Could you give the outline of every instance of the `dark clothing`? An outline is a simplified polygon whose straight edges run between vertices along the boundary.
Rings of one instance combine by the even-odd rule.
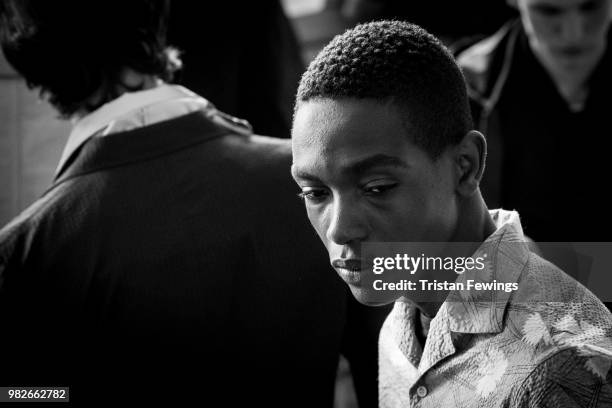
[[[505,21],[517,13],[508,6],[504,0],[476,0],[458,1],[438,0],[430,1],[384,0],[356,0],[357,2],[370,3],[374,6],[379,5],[381,14],[375,17],[389,19],[402,19],[418,25],[437,36],[447,39],[456,39],[466,36],[479,36],[493,32]]]
[[[576,113],[571,111],[559,93],[553,81],[530,50],[528,40],[520,22],[516,21],[505,26],[496,34],[461,53],[458,59],[468,81],[474,117],[478,128],[487,136],[489,147],[489,154],[482,186],[484,196],[489,206],[516,209],[520,212],[525,233],[537,241],[609,241],[610,219],[596,210],[607,198],[606,178],[609,173],[608,156],[612,146],[608,99],[612,91],[612,53],[609,48],[590,80],[590,93],[583,111]]]
[[[329,264],[323,247],[310,227],[290,176],[290,144],[286,141],[236,133],[215,123],[199,112],[127,132],[89,139],[43,197],[0,232],[0,317],[3,355],[0,385],[70,385],[72,401],[84,403],[163,402],[192,400],[202,406],[332,406],[338,353],[346,346],[358,371],[374,368],[364,382],[365,399],[376,401],[376,338],[344,338],[354,330],[348,324],[362,324],[358,316],[346,317],[350,295]],[[384,316],[370,321],[376,333]]]
[[[291,25],[278,0],[224,1],[218,2],[172,1],[167,40],[182,51],[181,56],[185,67],[176,74],[179,83],[210,100],[221,110],[236,116],[247,118],[258,132],[275,137],[289,138],[293,106],[299,80],[304,69],[299,46]]]

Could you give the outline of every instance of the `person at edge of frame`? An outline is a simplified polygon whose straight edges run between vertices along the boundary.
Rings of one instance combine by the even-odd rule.
[[[177,52],[166,44],[167,0],[87,1],[3,0],[0,4],[0,37],[6,58],[20,75],[74,125],[49,190],[37,201],[0,231],[0,348],[3,352],[0,386],[70,386],[70,401],[81,406],[108,406],[119,402],[187,405],[188,400],[208,406],[332,406],[339,353],[346,354],[354,374],[357,394],[364,407],[376,405],[376,338],[385,311],[377,315],[354,303],[340,281],[329,273],[325,257],[307,223],[288,172],[291,160],[290,142],[254,135],[247,122],[222,113],[209,101],[183,87],[170,84],[181,62]],[[354,336],[355,324],[367,334]]]
[[[529,249],[517,211],[488,208],[478,187],[484,171],[487,145],[484,135],[473,129],[465,80],[451,52],[436,38],[416,25],[398,21],[380,21],[357,26],[332,40],[318,55],[302,77],[296,99],[292,138],[292,175],[302,191],[309,220],[329,253],[330,262],[360,302],[372,306],[395,304],[381,331],[379,342],[379,407],[486,407],[506,408],[609,407],[612,403],[612,315],[595,295],[567,274]],[[374,270],[375,253],[366,252],[373,244],[404,243],[415,253],[441,258],[484,259],[483,266],[461,273],[440,268],[395,275],[405,279],[385,283],[401,283],[405,280],[445,283],[440,288],[413,290],[408,286],[381,287],[377,282],[385,277]],[[428,252],[426,243],[439,243],[437,250]],[[481,289],[469,288],[470,281],[480,283]]]

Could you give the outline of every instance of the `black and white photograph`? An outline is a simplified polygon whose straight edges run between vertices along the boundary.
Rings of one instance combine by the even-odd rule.
[[[612,152],[612,0],[103,0],[0,0],[0,406],[78,406],[413,408],[612,408],[612,221],[609,198]]]

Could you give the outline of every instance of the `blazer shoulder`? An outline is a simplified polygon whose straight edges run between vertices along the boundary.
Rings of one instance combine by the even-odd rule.
[[[27,253],[31,245],[38,230],[45,221],[54,216],[60,209],[62,199],[65,195],[70,183],[68,183],[50,190],[14,218],[0,230],[0,265],[2,270],[12,260],[25,259]],[[0,276],[0,285],[3,279]]]
[[[223,138],[221,147],[223,156],[231,159],[237,166],[246,170],[251,176],[255,176],[259,174],[269,176],[278,175],[282,177],[290,175],[290,169],[292,161],[291,144],[290,140],[257,135],[238,135],[232,134]]]
[[[233,145],[234,148],[247,154],[257,158],[263,158],[282,161],[291,161],[291,140],[253,134],[242,138],[238,142]]]

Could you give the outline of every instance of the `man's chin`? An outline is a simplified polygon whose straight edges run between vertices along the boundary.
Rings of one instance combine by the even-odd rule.
[[[376,307],[383,306],[394,302],[396,299],[391,298],[382,296],[382,292],[375,292],[372,290],[365,290],[362,286],[357,286],[349,285],[350,290],[357,301],[362,304],[367,306]]]

